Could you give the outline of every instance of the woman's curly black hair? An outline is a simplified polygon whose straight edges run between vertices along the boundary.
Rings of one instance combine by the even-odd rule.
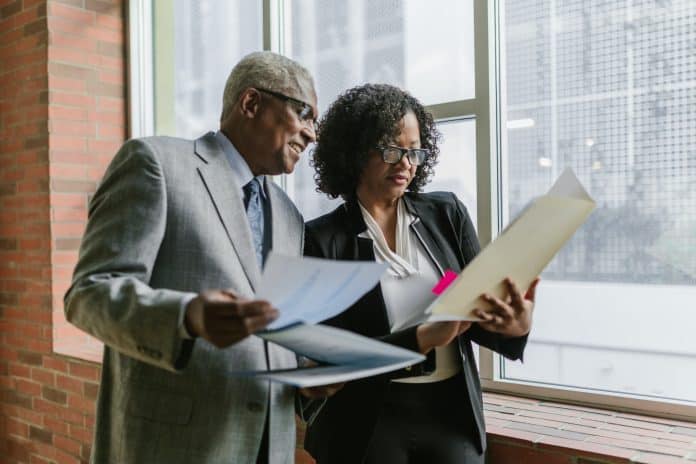
[[[333,198],[341,197],[345,200],[354,197],[361,174],[368,160],[369,151],[380,145],[389,144],[399,135],[401,119],[410,111],[414,113],[418,121],[422,148],[430,150],[430,155],[425,162],[417,167],[416,173],[408,189],[417,193],[430,180],[439,154],[438,142],[441,137],[432,117],[419,101],[403,90],[388,84],[366,84],[352,88],[341,94],[325,113],[319,122],[318,141],[311,155],[311,164],[315,170],[315,180],[318,192],[322,192]]]

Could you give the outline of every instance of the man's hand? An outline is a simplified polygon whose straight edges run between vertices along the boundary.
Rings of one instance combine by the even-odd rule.
[[[536,287],[540,280],[538,276],[530,285],[523,297],[517,285],[508,277],[504,281],[508,287],[509,295],[505,301],[488,294],[484,294],[480,297],[493,306],[488,310],[476,309],[472,312],[482,320],[478,324],[486,330],[510,337],[517,337],[527,335],[531,329]]]
[[[416,334],[420,351],[422,354],[426,354],[434,348],[447,345],[460,335],[470,328],[471,323],[466,321],[448,321],[444,322],[433,322],[421,324],[417,329]]]
[[[266,301],[256,300],[248,300],[237,297],[234,292],[223,290],[214,290],[201,293],[187,305],[184,322],[189,333],[202,338],[219,348],[224,348],[240,341],[250,335],[264,328],[278,317],[278,311]]]

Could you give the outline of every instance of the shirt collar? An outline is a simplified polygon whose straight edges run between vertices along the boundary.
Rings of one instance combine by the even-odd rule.
[[[239,188],[241,189],[254,178],[254,176],[246,161],[233,144],[222,131],[218,130],[215,134],[216,140],[225,154],[232,169],[234,179]],[[255,176],[262,187],[261,190],[262,195],[265,199],[266,194],[265,192],[264,175]]]

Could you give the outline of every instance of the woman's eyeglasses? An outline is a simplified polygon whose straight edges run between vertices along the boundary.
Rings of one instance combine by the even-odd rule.
[[[411,165],[417,166],[423,163],[430,154],[429,149],[417,148],[403,148],[395,146],[379,146],[375,148],[381,152],[382,158],[385,163],[392,164],[398,164],[405,155]]]
[[[300,121],[309,126],[312,130],[316,130],[317,126],[317,121],[313,116],[313,110],[310,105],[302,101],[278,92],[262,88],[254,87],[257,91],[265,93],[283,101],[291,103],[295,109]]]

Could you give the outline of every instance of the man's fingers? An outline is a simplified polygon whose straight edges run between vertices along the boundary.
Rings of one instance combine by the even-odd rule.
[[[236,319],[248,317],[252,317],[267,314],[271,314],[277,316],[277,310],[269,302],[261,300],[246,301],[240,300],[230,302],[216,301],[206,302],[207,309],[218,317],[225,319]]]
[[[278,315],[278,311],[269,302],[262,300],[252,301],[238,303],[232,314],[235,316],[243,318],[266,315],[273,316],[275,319]]]
[[[276,319],[278,315],[277,311],[273,310],[273,313],[267,313],[260,315],[251,317],[247,317],[243,318],[242,323],[244,326],[247,334],[252,334],[260,330],[264,329],[272,322]]]

